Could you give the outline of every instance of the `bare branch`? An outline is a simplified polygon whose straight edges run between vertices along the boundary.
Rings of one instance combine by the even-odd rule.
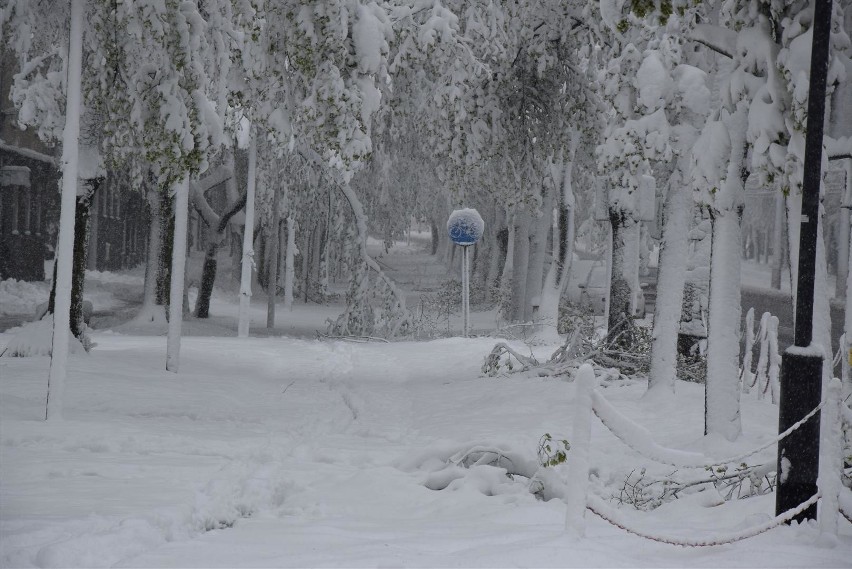
[[[721,26],[709,24],[700,24],[695,27],[689,40],[699,43],[724,56],[733,59],[736,45],[737,33]]]

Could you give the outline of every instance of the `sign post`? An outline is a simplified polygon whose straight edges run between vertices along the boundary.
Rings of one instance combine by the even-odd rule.
[[[475,209],[466,208],[453,211],[448,219],[447,228],[450,239],[457,245],[462,246],[462,299],[463,321],[463,336],[468,338],[470,329],[469,287],[469,276],[470,268],[469,247],[474,244],[481,238],[484,228],[484,221]]]

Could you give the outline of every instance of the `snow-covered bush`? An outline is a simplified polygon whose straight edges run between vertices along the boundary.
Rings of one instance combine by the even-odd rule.
[[[538,452],[539,463],[544,467],[552,467],[566,462],[568,454],[570,450],[570,442],[566,439],[562,439],[554,440],[550,433],[545,433],[539,441]]]
[[[571,301],[564,296],[561,300],[559,308],[559,316],[557,324],[557,330],[559,334],[568,334],[577,329],[582,329],[586,335],[591,339],[594,335],[594,331],[595,321],[593,308],[586,303],[578,303]]]
[[[733,469],[723,466],[705,468],[706,476],[689,478],[676,471],[666,476],[653,476],[646,468],[634,469],[628,474],[619,490],[611,499],[620,505],[629,505],[639,510],[648,511],[686,495],[706,491],[706,503],[716,505],[728,500],[743,499],[773,492],[776,484],[775,479],[774,464],[766,464],[751,466],[744,463]]]
[[[53,314],[35,322],[31,322],[9,332],[14,334],[0,356],[17,357],[50,356],[52,352],[53,330]],[[73,334],[69,334],[69,353],[76,353],[87,351],[94,345],[85,333],[82,344]]]
[[[442,282],[437,290],[421,295],[414,319],[413,333],[419,338],[427,338],[446,337],[452,335],[451,318],[461,313],[462,289],[461,282],[456,279],[449,279]],[[470,282],[470,293],[471,305],[482,305],[486,296],[483,287],[475,282]]]

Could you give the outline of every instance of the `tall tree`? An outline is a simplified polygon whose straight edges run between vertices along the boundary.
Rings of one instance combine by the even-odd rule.
[[[699,200],[709,205],[713,221],[713,249],[711,259],[711,285],[708,360],[706,432],[721,434],[729,439],[737,438],[741,430],[738,408],[738,386],[733,378],[738,376],[739,283],[740,225],[743,186],[752,169],[763,184],[775,178],[788,198],[788,230],[791,267],[796,267],[807,90],[807,68],[809,64],[811,7],[807,0],[772,2],[761,0],[740,0],[723,4],[717,21],[698,26],[694,37],[725,58],[730,70],[720,77],[721,112],[716,120],[708,122],[696,147],[694,164]],[[814,336],[824,346],[831,345],[823,244],[818,244],[817,300]],[[837,57],[840,50],[848,49],[849,40],[841,25],[842,13],[838,4],[835,8],[832,41],[834,52],[828,83],[834,83],[841,72]]]

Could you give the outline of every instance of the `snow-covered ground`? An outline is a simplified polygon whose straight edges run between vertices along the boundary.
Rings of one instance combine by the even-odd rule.
[[[135,297],[141,289],[143,278],[141,267],[127,273],[119,273],[95,271],[86,271],[85,299],[91,301],[96,312],[117,309],[126,303],[128,297]],[[39,305],[48,301],[51,287],[49,281],[30,282],[9,279],[0,281],[0,316],[17,316],[29,319],[33,318]]]
[[[279,309],[279,329],[301,336],[239,339],[222,335],[235,325],[236,303],[222,294],[214,295],[212,323],[188,325],[198,335],[183,338],[180,374],[165,372],[165,338],[95,331],[93,352],[70,357],[63,424],[43,422],[48,358],[0,358],[0,567],[85,567],[469,567],[473,566],[658,567],[852,567],[852,525],[841,519],[839,540],[821,538],[815,525],[783,526],[742,542],[702,549],[675,547],[630,535],[587,512],[587,536],[579,540],[564,532],[565,506],[560,500],[541,501],[527,491],[527,480],[490,465],[462,468],[449,463],[451,455],[475,445],[495,447],[535,463],[541,435],[570,439],[575,389],[572,379],[528,376],[481,377],[480,366],[496,340],[488,337],[366,344],[311,339],[334,307],[311,309],[297,303],[292,314]],[[757,447],[775,437],[778,407],[743,395],[743,436],[734,444],[703,437],[703,388],[680,382],[674,401],[643,401],[643,381],[609,382],[601,393],[621,412],[651,430],[660,444],[722,457]],[[623,517],[642,531],[670,537],[712,538],[761,524],[775,514],[772,494],[721,503],[708,491],[686,495],[649,512],[621,506]],[[646,466],[649,475],[667,476],[675,469],[650,463],[628,448],[593,419],[591,460],[594,492],[606,497],[619,492],[629,474]],[[390,267],[406,267],[410,282],[425,288],[443,276],[415,251],[380,259]],[[264,326],[264,299],[258,294],[252,312],[255,326]],[[749,464],[774,461],[774,446],[749,460]],[[547,356],[555,346],[535,346],[536,355]],[[0,333],[0,349],[10,337]],[[561,465],[554,478],[566,476]]]

